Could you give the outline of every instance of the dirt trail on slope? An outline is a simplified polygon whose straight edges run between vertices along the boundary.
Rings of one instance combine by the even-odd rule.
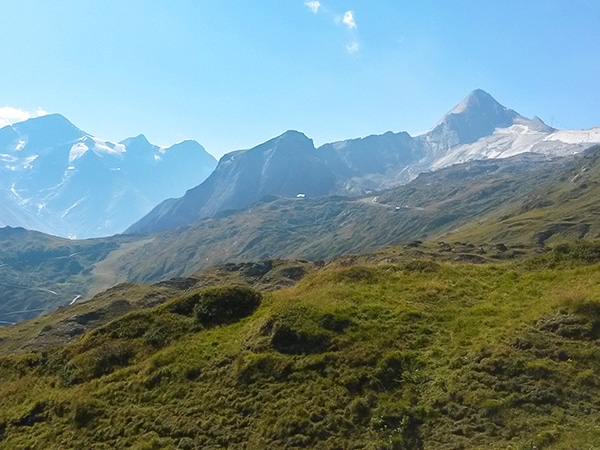
[[[387,208],[391,208],[393,206],[388,204],[379,203],[379,196],[374,196],[376,197],[368,197],[362,198],[355,200],[357,203],[361,203],[373,206],[375,206]]]
[[[398,206],[392,204],[380,203],[379,200],[379,196],[361,198],[355,201],[364,204],[386,208],[393,208],[395,211]],[[422,211],[426,208],[420,207],[403,205],[399,207],[404,210],[413,210]]]
[[[92,274],[92,280],[89,288],[87,297],[90,298],[96,294],[116,285],[127,281],[127,277],[125,273],[119,273],[120,266],[119,261],[122,257],[153,241],[154,237],[149,239],[141,240],[129,243],[122,244],[119,248],[110,253],[105,259],[95,265]]]

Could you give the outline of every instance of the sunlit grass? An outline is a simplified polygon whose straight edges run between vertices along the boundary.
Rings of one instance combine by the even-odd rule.
[[[65,348],[32,355],[3,356],[0,363],[0,435],[9,449],[28,446],[48,448],[298,448],[591,448],[599,438],[600,384],[600,265],[583,263],[576,258],[594,253],[588,248],[574,248],[526,262],[480,265],[422,261],[335,266],[306,276],[297,286],[265,294],[255,312],[234,322],[207,326],[198,322],[188,304],[190,297],[180,297],[155,308],[128,314],[92,332]],[[97,361],[113,365],[107,370]]]

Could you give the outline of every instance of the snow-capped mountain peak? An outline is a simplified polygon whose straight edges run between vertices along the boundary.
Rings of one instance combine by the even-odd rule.
[[[480,88],[472,92],[449,112],[443,116],[434,129],[428,133],[431,142],[447,142],[439,149],[444,151],[453,146],[475,142],[481,137],[491,134],[497,128],[504,128],[510,126],[520,115],[514,111],[505,107],[499,103],[490,95]]]
[[[198,144],[188,144],[185,151],[173,152],[163,161],[159,156],[164,149],[150,143],[142,134],[116,144],[93,136],[81,130],[59,114],[51,114],[0,128],[0,192],[11,193],[6,196],[4,209],[27,209],[0,217],[0,225],[20,226],[66,237],[96,237],[122,232],[126,227],[141,217],[160,201],[181,195],[204,180],[216,166],[216,160]]]
[[[508,111],[508,109],[499,103],[488,93],[481,89],[476,89],[470,93],[448,113],[439,121],[442,122],[451,114],[459,114],[481,112],[485,112],[491,110],[495,110]]]

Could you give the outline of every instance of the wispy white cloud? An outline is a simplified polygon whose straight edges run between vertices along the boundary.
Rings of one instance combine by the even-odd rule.
[[[306,0],[304,4],[310,9],[312,13],[317,14],[320,7],[321,7],[321,3],[319,1],[315,0]]]
[[[34,112],[25,111],[20,109],[8,106],[0,107],[0,127],[2,127],[26,120],[31,118],[43,116],[49,114],[41,108],[39,108]]]
[[[323,6],[319,0],[305,0],[304,5],[310,9],[310,11],[316,14],[321,10],[328,16],[332,16],[334,21],[338,26],[345,25],[349,31],[348,36],[350,40],[345,47],[348,54],[354,54],[360,52],[360,45],[356,30],[357,26],[354,10],[347,10],[343,15],[332,13],[327,6]]]
[[[352,54],[356,53],[360,51],[360,45],[358,42],[354,41],[346,45],[346,49],[348,53]]]
[[[352,29],[356,28],[356,22],[354,16],[354,12],[351,10],[345,13],[342,19],[343,23],[348,26],[348,28]]]

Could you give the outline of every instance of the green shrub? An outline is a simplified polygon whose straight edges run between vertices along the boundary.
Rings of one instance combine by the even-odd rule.
[[[199,300],[201,291],[199,291],[183,297],[177,298],[166,303],[163,307],[166,311],[173,313],[187,316],[191,316],[194,311],[194,307],[195,307]]]
[[[166,345],[171,341],[171,336],[168,329],[163,326],[153,326],[142,336],[144,343],[156,349],[160,349]]]
[[[17,378],[24,376],[26,373],[30,373],[42,363],[42,356],[38,354],[34,354],[24,353],[26,354],[14,355],[4,355],[0,357],[0,379]]]
[[[204,290],[198,294],[198,299],[194,309],[197,320],[204,325],[219,325],[234,322],[252,314],[261,303],[262,295],[258,292],[248,287],[240,286],[231,286],[229,287],[223,287],[211,288]]]
[[[143,336],[152,325],[153,321],[153,317],[146,311],[137,311],[126,314],[112,321],[103,326],[93,330],[83,337],[81,341],[75,344],[74,349],[77,353],[82,353],[89,350],[103,345],[112,340],[127,339],[135,339]]]
[[[552,251],[552,257],[555,262],[569,261],[580,262],[587,264],[592,264],[600,262],[600,241],[586,241],[580,240],[573,243],[563,243],[554,247]]]
[[[349,405],[346,408],[345,412],[350,418],[353,423],[360,426],[364,426],[368,425],[371,419],[371,409],[373,401],[368,398],[358,397],[351,401]]]
[[[343,314],[338,314],[326,313],[321,316],[319,321],[321,326],[328,331],[332,331],[337,333],[341,333],[348,327],[352,324],[351,319],[347,316]]]
[[[135,339],[145,334],[152,322],[152,318],[145,312],[132,312],[112,322],[105,328],[109,337],[113,339]]]
[[[235,361],[233,367],[234,376],[237,382],[244,384],[251,384],[261,380],[285,381],[292,372],[292,365],[285,357],[277,355],[261,354],[248,354],[240,355]]]
[[[271,343],[274,349],[281,353],[288,354],[305,354],[320,353],[328,350],[331,346],[329,335],[323,332],[313,332],[302,330],[297,330],[285,324],[280,324],[273,328],[273,333],[271,339]]]
[[[73,406],[71,419],[73,424],[75,428],[82,428],[88,425],[93,419],[102,415],[102,411],[94,405],[90,403],[78,403]]]
[[[260,304],[262,299],[262,294],[254,289],[244,286],[224,286],[207,288],[165,303],[161,308],[171,313],[189,316],[195,316],[199,323],[207,326],[224,324],[234,322],[253,313]]]
[[[335,281],[343,283],[375,283],[377,280],[377,269],[373,267],[359,266],[352,266],[354,267],[345,268],[340,270],[335,273],[334,277]]]
[[[422,418],[414,412],[403,408],[384,407],[374,411],[370,423],[370,427],[374,430],[382,432],[388,435],[388,444],[386,448],[403,450],[414,449],[423,449],[423,443],[419,427],[423,422]]]
[[[135,354],[135,351],[131,343],[127,341],[109,341],[78,356],[65,367],[67,379],[67,384],[72,384],[91,379],[96,378],[112,373],[116,368],[127,366]]]
[[[376,384],[375,388],[381,390],[387,390],[392,388],[401,383],[403,370],[403,356],[397,352],[391,352],[384,355],[382,359],[378,362],[377,369],[375,373]]]

